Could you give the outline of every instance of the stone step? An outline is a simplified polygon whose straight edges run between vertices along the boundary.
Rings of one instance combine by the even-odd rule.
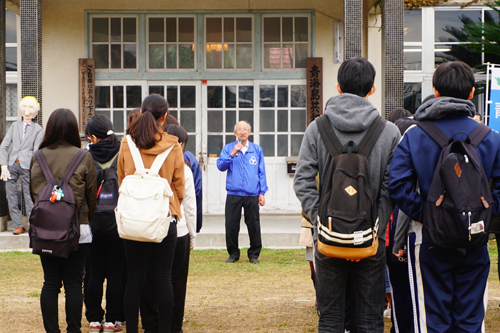
[[[299,244],[300,230],[300,216],[294,215],[262,215],[260,221],[261,225],[262,243],[265,248],[275,248],[285,249],[300,248]],[[203,226],[200,232],[197,236],[195,249],[225,249],[225,225],[224,216],[219,216],[207,215],[203,217]],[[9,220],[6,231],[0,233],[0,251],[10,251],[14,250],[25,251],[29,251],[29,238],[27,233],[19,235],[12,235],[13,226]],[[249,247],[249,240],[246,226],[242,217],[240,228],[239,244],[241,248]]]

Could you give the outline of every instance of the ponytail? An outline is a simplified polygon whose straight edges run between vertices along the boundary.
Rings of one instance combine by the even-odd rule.
[[[153,94],[146,97],[143,101],[141,109],[142,113],[129,127],[128,131],[137,147],[141,149],[149,149],[155,146],[157,142],[161,139],[162,130],[157,121],[159,119],[168,113],[168,103],[161,95]]]

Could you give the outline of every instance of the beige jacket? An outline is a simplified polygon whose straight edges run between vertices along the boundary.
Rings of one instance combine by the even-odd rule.
[[[148,149],[140,149],[141,155],[145,168],[150,168],[155,160],[156,156],[174,145],[174,147],[168,156],[159,172],[160,176],[168,181],[170,185],[174,195],[170,203],[170,208],[171,214],[180,218],[182,217],[180,206],[184,198],[185,187],[184,164],[184,159],[182,150],[178,142],[178,138],[174,136],[162,132],[161,140],[152,148]],[[120,186],[123,179],[128,175],[133,175],[136,169],[126,137],[122,141],[118,158],[117,174]]]

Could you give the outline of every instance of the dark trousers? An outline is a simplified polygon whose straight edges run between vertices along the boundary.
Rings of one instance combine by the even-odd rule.
[[[183,332],[182,327],[184,314],[187,280],[189,267],[190,245],[190,235],[188,234],[177,239],[172,269],[173,298],[174,304],[171,325],[171,333],[179,333]],[[145,333],[158,333],[158,319],[156,303],[156,296],[154,288],[151,287],[151,276],[150,272],[152,264],[148,263],[148,271],[147,282],[141,300],[141,313],[142,323]]]
[[[480,333],[485,314],[484,301],[484,295],[490,267],[490,262],[487,246],[472,250],[467,250],[465,255],[455,250],[448,250],[431,246],[424,238],[422,244],[415,247],[417,269],[423,283],[417,283],[417,290],[420,289],[419,294],[423,294],[423,302],[419,302],[421,328],[426,327],[428,333],[442,333],[446,332],[463,333]]]
[[[120,313],[123,306],[123,269],[125,258],[123,240],[119,238],[111,240],[94,240],[90,245],[89,253],[90,261],[90,277],[88,282],[86,306],[87,308],[86,315],[88,322],[101,322],[104,317],[104,311],[101,306],[103,293],[103,284],[105,279],[107,280],[106,293],[106,322],[111,322],[120,321]]]
[[[355,307],[357,328],[359,333],[384,333],[384,327],[383,313],[384,309],[385,281],[385,243],[380,239],[378,251],[374,256],[363,259],[358,262],[352,262],[345,259],[328,257],[315,250],[316,267],[316,291],[318,306],[318,311],[320,315],[318,327],[319,332],[344,333],[345,302],[347,281],[351,282],[355,295]]]
[[[226,199],[225,212],[226,246],[230,256],[240,257],[240,252],[238,244],[238,239],[240,228],[241,212],[242,208],[244,209],[245,221],[247,227],[250,240],[250,246],[247,252],[249,258],[258,258],[262,248],[260,222],[258,196],[251,197],[232,195],[228,194]]]
[[[65,291],[65,306],[67,329],[67,333],[77,333],[81,332],[81,324],[83,300],[83,295],[82,291],[85,261],[88,253],[88,244],[80,244],[77,251],[70,252],[68,258],[60,258],[40,256],[42,266],[44,274],[44,282],[42,287],[40,300],[42,316],[45,330],[48,333],[60,333],[58,321],[58,295],[63,284]]]
[[[173,303],[172,280],[172,267],[177,235],[176,224],[171,222],[167,237],[160,243],[141,242],[124,240],[126,260],[127,260],[128,277],[124,301],[127,332],[132,333],[138,333],[138,317],[142,294],[146,279],[147,264],[149,259],[151,259],[152,265],[152,277],[157,298],[158,320],[159,333],[170,332]]]

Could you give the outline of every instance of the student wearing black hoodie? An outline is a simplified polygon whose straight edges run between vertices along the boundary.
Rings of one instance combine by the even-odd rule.
[[[104,236],[94,232],[89,254],[90,260],[90,276],[87,289],[86,316],[90,324],[89,332],[122,332],[123,310],[123,272],[125,257],[123,241],[119,238],[118,233]],[[96,115],[88,121],[85,133],[90,144],[89,150],[96,163],[96,168],[98,172],[97,185],[101,184],[104,172],[99,172],[99,169],[107,169],[111,167],[116,171],[116,163],[113,165],[120,148],[120,141],[113,131],[113,127],[110,119],[103,115]],[[107,278],[106,299],[106,310],[105,323],[101,326],[105,312],[101,306],[103,291],[103,283]]]

